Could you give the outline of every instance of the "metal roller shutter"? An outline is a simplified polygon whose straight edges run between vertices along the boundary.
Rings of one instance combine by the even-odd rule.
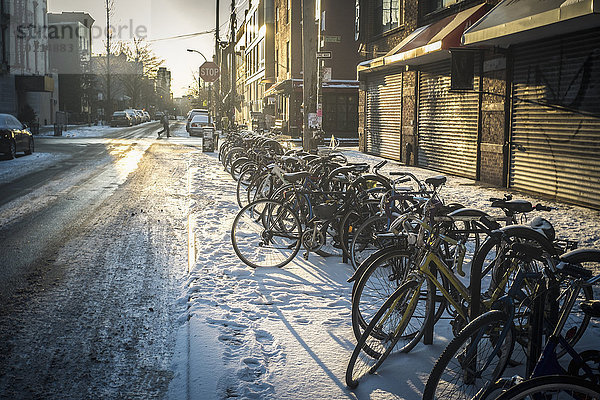
[[[400,160],[401,154],[401,124],[402,90],[402,73],[389,73],[383,74],[372,74],[367,77],[367,102],[365,134],[366,134],[366,152],[372,154],[395,160]]]
[[[418,161],[421,166],[457,175],[476,179],[477,169],[477,151],[479,100],[479,96],[476,92],[456,93],[451,93],[450,61],[444,61],[439,63],[431,64],[422,67],[419,74],[418,145]],[[478,79],[475,79],[475,91],[478,91]]]
[[[509,183],[511,187],[541,194],[555,198],[600,209],[600,31],[596,30],[534,43],[515,48],[514,59],[510,176]]]

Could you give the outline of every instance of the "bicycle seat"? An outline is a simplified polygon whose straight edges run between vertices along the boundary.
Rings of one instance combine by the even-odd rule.
[[[283,176],[285,180],[291,183],[295,183],[302,180],[307,177],[310,176],[310,173],[305,171],[299,171],[301,172],[288,173],[284,173]]]
[[[284,155],[280,158],[282,162],[297,162],[299,161],[298,157],[292,156],[288,156]]]
[[[436,188],[446,183],[447,179],[445,176],[441,175],[437,175],[426,179],[425,183],[432,186]]]
[[[531,212],[533,209],[532,203],[528,201],[524,200],[507,200],[509,201],[501,200],[496,200],[492,202],[491,207],[502,208],[506,209],[512,212],[520,212],[522,213],[527,212]]]
[[[600,300],[589,300],[582,302],[580,305],[581,310],[588,316],[597,318],[600,317]]]

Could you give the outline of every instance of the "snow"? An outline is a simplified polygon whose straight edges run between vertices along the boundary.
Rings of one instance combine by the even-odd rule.
[[[222,168],[215,153],[198,153],[191,159],[188,179],[190,274],[182,288],[181,303],[187,304],[188,310],[181,318],[174,364],[175,376],[170,386],[169,399],[187,398],[220,399],[231,397],[249,399],[310,399],[323,398],[416,399],[421,397],[423,388],[433,364],[452,336],[450,325],[443,321],[436,326],[434,344],[428,347],[421,343],[409,353],[392,355],[375,374],[364,377],[356,390],[352,391],[345,386],[344,376],[347,364],[356,342],[352,333],[350,317],[351,284],[346,282],[354,270],[338,258],[323,258],[313,254],[306,261],[299,254],[291,263],[280,269],[267,268],[253,269],[240,262],[232,248],[230,235],[231,225],[239,209],[235,199],[235,182]],[[579,240],[580,246],[600,248],[600,212],[515,193],[515,197],[556,207],[555,211],[539,214],[554,223],[559,237]],[[449,176],[447,184],[442,193],[447,202],[457,202],[496,214],[497,210],[489,208],[489,197],[502,197],[507,190],[482,186],[468,179]],[[425,169],[409,168],[390,162],[382,171],[409,170],[420,178],[439,174]],[[352,162],[367,162],[373,166],[382,159],[346,149],[346,154]],[[600,327],[597,322],[592,322],[581,343],[588,346],[597,339]]]
[[[17,156],[17,158],[10,160],[2,160],[0,163],[0,184],[4,184],[13,181],[38,170],[44,169],[56,164],[68,156],[54,153],[42,153],[34,152],[33,154],[25,156]]]
[[[95,137],[102,136],[109,132],[120,129],[102,125],[82,126],[72,125],[74,126],[68,126],[68,130],[62,133],[62,137]],[[44,136],[54,136],[54,131],[49,131],[40,135]]]

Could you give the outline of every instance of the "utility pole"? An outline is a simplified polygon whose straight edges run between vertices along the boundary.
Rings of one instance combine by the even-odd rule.
[[[111,117],[112,113],[111,92],[111,76],[110,65],[111,45],[110,18],[110,14],[112,6],[112,0],[106,0],[106,49],[107,53],[106,57],[107,75],[106,80],[107,84],[106,93],[106,102],[105,119],[107,120]]]
[[[309,121],[316,117],[317,95],[316,91],[317,77],[317,60],[316,56],[317,50],[317,27],[315,23],[315,0],[302,0],[303,24],[302,28],[303,56],[303,120],[304,124],[303,131],[303,149],[306,151],[316,150],[316,143],[314,143],[312,130]]]
[[[216,0],[216,11],[215,34],[215,62],[219,67],[221,66],[219,54],[220,46],[219,29],[219,25],[220,1]],[[220,80],[213,82],[214,94],[214,115],[218,130],[220,127],[219,108],[220,104],[219,97],[219,84]]]
[[[229,123],[231,127],[234,123],[235,119],[236,93],[236,53],[235,55],[236,38],[237,20],[235,6],[235,0],[231,0],[231,18],[230,22],[231,30],[231,37],[230,41],[231,57],[230,68],[231,68],[230,99],[230,107],[231,105]]]

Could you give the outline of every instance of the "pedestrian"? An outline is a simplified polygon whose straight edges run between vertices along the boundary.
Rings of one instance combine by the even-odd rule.
[[[166,133],[167,138],[171,137],[170,136],[170,131],[168,115],[166,111],[162,117],[163,130],[162,128],[162,130],[158,132],[158,137],[160,137],[162,133]]]

